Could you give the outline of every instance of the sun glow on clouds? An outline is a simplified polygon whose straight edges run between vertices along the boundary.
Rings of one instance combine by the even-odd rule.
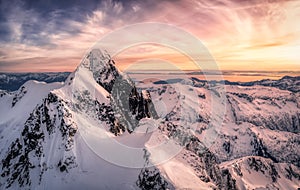
[[[129,48],[123,51],[117,55],[112,58],[116,61],[117,66],[122,70],[126,71],[137,70],[141,71],[142,70],[146,71],[149,70],[186,70],[199,69],[199,67],[187,56],[174,49],[168,47],[152,44],[147,45],[141,45]]]
[[[104,1],[98,3],[93,10],[80,14],[80,9],[71,9],[66,17],[62,9],[56,9],[46,18],[41,17],[41,13],[33,9],[29,9],[19,4],[13,8],[5,15],[7,20],[4,24],[10,29],[10,37],[5,39],[1,32],[0,71],[15,71],[19,72],[38,71],[73,71],[89,48],[103,36],[114,30],[127,25],[142,22],[165,22],[181,28],[198,37],[210,51],[221,69],[228,70],[300,70],[300,26],[298,22],[300,18],[300,1],[240,1],[236,0],[216,1],[204,0],[198,1],[162,1],[155,4],[151,1],[138,2]],[[181,69],[197,69],[190,59],[172,49],[150,44],[132,48],[125,51],[115,57],[120,68],[124,69],[134,62],[142,60],[157,59],[165,60]],[[154,68],[159,70],[159,64]]]

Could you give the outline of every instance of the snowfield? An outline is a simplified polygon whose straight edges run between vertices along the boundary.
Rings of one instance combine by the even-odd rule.
[[[280,82],[274,81],[257,82],[252,84],[228,84],[224,85],[220,82],[212,83],[198,80],[194,78],[181,80],[163,81],[146,81],[135,84],[129,77],[119,71],[108,53],[97,50],[92,50],[73,73],[71,73],[65,82],[46,83],[29,80],[15,92],[0,91],[0,189],[198,189],[287,189],[300,189],[300,96],[297,85],[298,78],[283,78]],[[290,83],[293,87],[287,88]]]

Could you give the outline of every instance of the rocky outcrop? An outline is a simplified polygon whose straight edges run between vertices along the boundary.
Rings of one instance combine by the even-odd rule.
[[[139,94],[137,91],[136,87],[134,86],[132,89],[130,94],[129,95],[129,109],[138,121],[139,120],[146,117],[148,118],[153,117],[151,118],[157,119],[158,117],[155,110],[154,106],[152,102],[150,92],[146,90],[142,90]]]
[[[4,90],[1,90],[0,88],[0,98],[1,98],[6,95],[10,93]]]
[[[161,175],[158,169],[152,168],[144,168],[138,177],[138,181],[136,183],[138,187],[142,190],[147,190],[151,189],[156,190],[166,190],[170,189],[170,185],[168,183]]]
[[[136,182],[136,184],[140,189],[145,190],[151,189],[156,190],[166,190],[175,189],[162,175],[159,170],[155,166],[149,167],[149,165],[150,159],[149,161],[150,154],[145,148],[144,150],[144,154],[145,164],[140,173]]]
[[[12,107],[16,106],[15,105],[27,92],[26,88],[23,86],[15,93],[13,100],[12,101]]]

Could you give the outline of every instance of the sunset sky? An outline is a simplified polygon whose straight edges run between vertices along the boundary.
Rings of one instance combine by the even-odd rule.
[[[96,42],[104,36],[115,30],[131,24],[146,22],[160,22],[170,24],[185,30],[198,38],[207,48],[216,61],[220,69],[225,70],[281,71],[300,71],[300,1],[252,0],[248,1],[240,0],[187,0],[183,1],[177,0],[169,0],[155,1],[151,0],[135,1],[114,1],[110,0],[98,1],[72,0],[48,0],[32,1],[0,0],[0,72],[24,72],[73,71],[87,51]],[[115,57],[119,68],[124,69],[132,63],[146,64],[144,60],[164,60],[173,64],[181,69],[195,69],[188,58],[171,48],[148,44],[127,49]],[[152,69],[159,69],[160,64],[156,64]]]

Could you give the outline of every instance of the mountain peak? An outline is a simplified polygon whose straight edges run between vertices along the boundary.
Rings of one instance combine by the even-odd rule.
[[[76,70],[75,73],[70,75],[69,80],[72,80],[75,76],[76,78],[76,73],[81,72],[86,72],[88,69],[88,73],[92,73],[94,80],[107,91],[110,93],[113,87],[113,85],[117,77],[121,75],[121,72],[116,68],[115,63],[111,58],[111,56],[106,51],[102,51],[98,49],[94,49],[87,53],[86,55]]]
[[[80,65],[82,65],[86,67],[94,68],[100,66],[107,66],[107,64],[111,58],[111,57],[107,51],[102,51],[99,49],[92,49],[89,53],[88,52],[83,60]]]

